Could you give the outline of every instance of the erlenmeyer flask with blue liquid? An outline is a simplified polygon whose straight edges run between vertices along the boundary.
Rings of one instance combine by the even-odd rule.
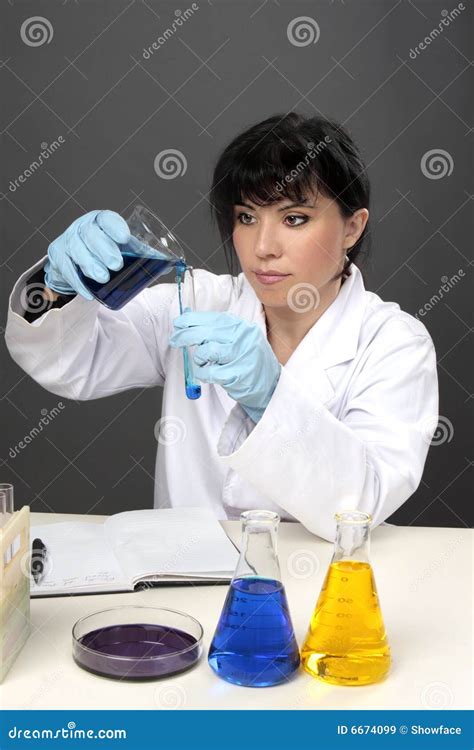
[[[189,279],[186,284],[191,284],[190,297],[194,300],[194,280],[191,267],[186,264],[184,254],[178,241],[158,217],[142,206],[136,205],[127,221],[130,231],[130,238],[126,243],[118,245],[123,258],[123,265],[117,272],[109,269],[109,281],[100,282],[85,275],[77,264],[77,271],[82,282],[94,297],[105,306],[113,310],[119,310],[145,288],[153,284],[162,276],[173,271],[175,272],[175,280],[178,285],[179,309],[183,313],[182,296],[182,287],[184,279]],[[196,383],[193,376],[191,357],[187,349],[183,348],[185,383],[185,391],[188,398],[194,400],[201,396],[201,386]]]
[[[240,556],[209,651],[208,663],[218,676],[231,683],[252,687],[263,687],[275,685],[289,680],[300,664],[300,656],[289,611],[285,590],[282,583],[276,548],[277,530],[280,518],[277,513],[261,510],[242,512],[242,546]]]

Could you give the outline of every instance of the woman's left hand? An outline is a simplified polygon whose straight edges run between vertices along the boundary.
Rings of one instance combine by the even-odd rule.
[[[173,321],[176,329],[170,338],[170,345],[174,347],[196,346],[193,357],[194,373],[201,381],[219,384],[227,391],[228,395],[240,404],[255,422],[260,419],[271,398],[280,377],[281,366],[265,336],[256,324],[250,324],[237,316],[226,312],[198,312],[186,311]]]

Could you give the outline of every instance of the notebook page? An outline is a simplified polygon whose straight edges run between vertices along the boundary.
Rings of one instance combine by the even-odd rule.
[[[203,577],[226,573],[232,575],[238,559],[238,552],[223,530],[211,510],[203,508],[166,508],[123,512],[107,518],[103,526],[108,540],[129,580],[156,575],[176,575],[180,574]]]
[[[59,593],[64,590],[73,593],[77,589],[129,589],[131,585],[106,541],[103,523],[60,522],[56,523],[32,526],[30,530],[30,540],[39,537],[45,544],[48,552],[46,560],[45,575],[38,585],[31,579],[31,596],[46,593]]]

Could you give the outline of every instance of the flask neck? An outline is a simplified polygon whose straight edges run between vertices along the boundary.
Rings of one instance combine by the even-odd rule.
[[[336,514],[336,519],[337,523],[335,544],[333,558],[333,562],[347,559],[366,562],[369,562],[370,552],[370,531],[371,517],[369,514],[358,511],[347,511]]]
[[[281,576],[277,554],[277,534],[279,519],[278,514],[267,511],[248,511],[241,514],[242,528],[242,541],[240,557],[234,575],[233,579],[250,576],[256,576],[281,581]]]

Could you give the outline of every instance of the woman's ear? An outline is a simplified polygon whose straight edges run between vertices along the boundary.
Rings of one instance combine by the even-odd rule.
[[[359,209],[346,219],[346,232],[343,247],[346,251],[353,247],[363,233],[369,217],[369,211],[365,208]]]

